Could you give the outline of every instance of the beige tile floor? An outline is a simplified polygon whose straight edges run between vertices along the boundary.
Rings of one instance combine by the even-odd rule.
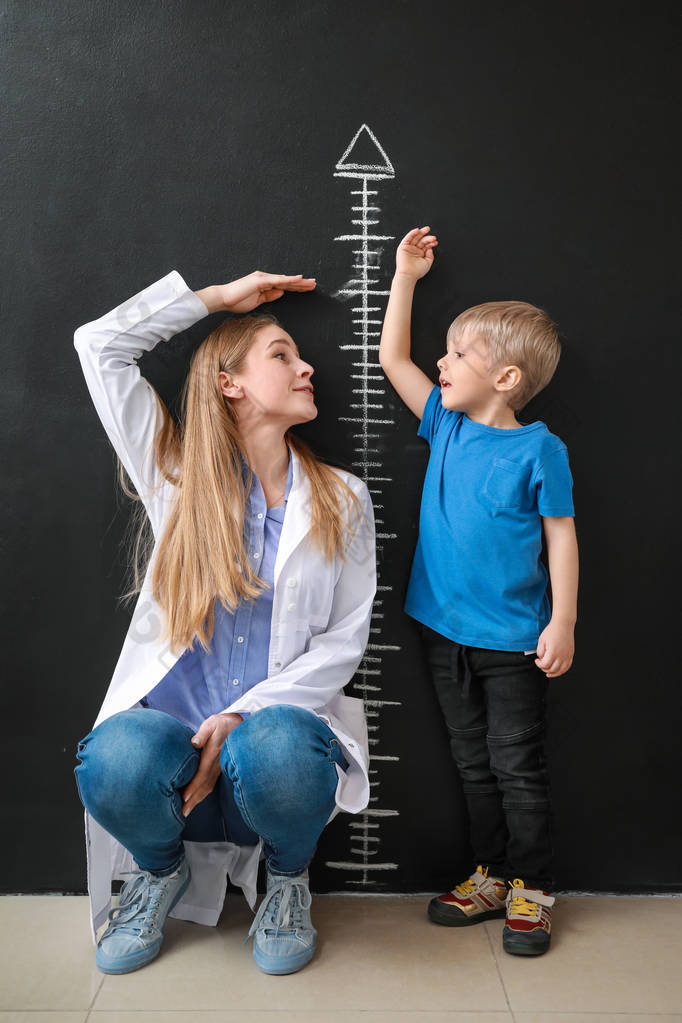
[[[260,973],[251,959],[251,945],[242,945],[252,917],[242,897],[230,896],[217,929],[169,919],[162,953],[148,968],[120,977],[104,976],[95,968],[89,932],[87,902],[84,897],[0,897],[0,1023],[236,1023],[501,1023],[514,1020],[520,1023],[638,1023],[682,1019],[682,898],[561,897],[557,900],[552,948],[546,956],[535,960],[509,956],[501,951],[501,920],[462,930],[437,927],[425,918],[426,897],[316,896],[312,909],[319,934],[316,958],[299,974],[275,978]]]

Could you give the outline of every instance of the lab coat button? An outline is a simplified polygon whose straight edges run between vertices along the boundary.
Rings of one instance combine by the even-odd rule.
[[[293,578],[289,578],[287,581],[287,586],[291,588],[295,587],[296,585],[296,580]]]
[[[290,611],[294,611],[296,608],[296,604],[294,603],[290,603],[288,606],[288,610]]]
[[[280,661],[276,661],[274,666],[278,668],[281,667],[281,663]]]

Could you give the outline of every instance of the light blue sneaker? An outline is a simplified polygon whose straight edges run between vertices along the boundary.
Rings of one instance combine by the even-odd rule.
[[[119,905],[109,912],[109,924],[97,946],[96,955],[96,964],[101,971],[108,974],[121,974],[133,971],[147,964],[157,956],[161,948],[163,937],[162,929],[167,915],[187,889],[190,879],[190,870],[184,858],[175,872],[167,876],[159,877],[144,870],[129,872],[132,876],[121,889]]]
[[[279,975],[293,973],[304,967],[312,958],[315,951],[317,932],[312,925],[310,909],[312,899],[308,884],[308,871],[294,877],[272,873],[267,869],[267,892],[250,929],[247,939],[254,935],[253,959],[264,973]]]

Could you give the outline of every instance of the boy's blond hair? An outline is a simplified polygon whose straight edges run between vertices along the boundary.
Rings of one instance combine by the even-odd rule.
[[[517,365],[522,372],[522,381],[509,393],[508,404],[515,412],[522,408],[550,382],[561,355],[561,346],[555,324],[544,310],[522,301],[493,301],[470,307],[458,315],[448,330],[449,339],[459,340],[466,328],[470,328],[472,334],[483,342],[489,371],[508,365]]]

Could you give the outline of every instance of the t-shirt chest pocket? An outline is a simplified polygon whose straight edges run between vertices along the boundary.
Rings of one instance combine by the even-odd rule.
[[[494,458],[486,476],[483,488],[483,497],[490,504],[496,508],[505,508],[520,507],[525,505],[531,468],[529,465],[523,465],[499,456]]]

